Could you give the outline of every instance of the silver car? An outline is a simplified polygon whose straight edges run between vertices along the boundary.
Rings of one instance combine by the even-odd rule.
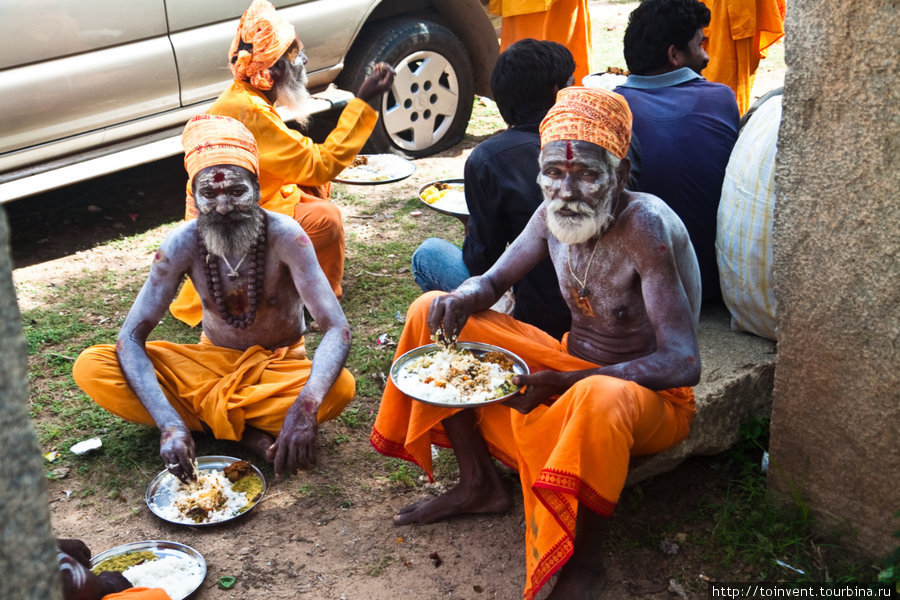
[[[225,57],[247,0],[0,0],[0,203],[179,153],[179,135],[186,120],[204,111],[231,80]],[[376,61],[392,64],[397,74],[392,88],[379,102],[380,120],[367,145],[367,152],[397,152],[414,158],[434,153],[460,141],[470,116],[474,94],[489,95],[489,76],[499,50],[495,28],[479,0],[274,0],[280,12],[294,24],[308,58],[309,90],[319,93],[321,111],[333,113],[358,87]]]

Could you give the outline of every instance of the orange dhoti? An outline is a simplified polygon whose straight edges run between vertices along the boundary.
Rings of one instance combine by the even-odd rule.
[[[131,588],[118,593],[110,594],[103,596],[102,600],[171,600],[170,596],[162,589],[158,588],[151,588],[141,587],[139,588]]]
[[[677,388],[657,392],[623,379],[599,375],[580,380],[549,406],[539,406],[526,416],[498,403],[476,409],[479,429],[493,457],[518,470],[524,497],[527,577],[524,593],[525,600],[531,600],[544,583],[569,559],[573,552],[576,519],[579,505],[604,516],[611,516],[625,482],[630,456],[657,453],[686,438],[694,411],[693,389]],[[431,445],[450,446],[441,422],[459,410],[426,405],[404,395],[388,381],[370,439],[374,447],[382,453],[414,462],[432,476]],[[548,370],[568,371],[600,367],[569,354],[565,344],[535,327],[490,310],[471,316],[459,337],[459,341],[478,341],[506,348],[522,358],[533,372]],[[411,304],[396,355],[431,342],[426,316],[432,299],[442,292],[429,292]]]
[[[587,0],[491,0],[489,11],[502,16],[500,44],[500,51],[507,49],[512,43],[525,38],[554,41],[567,47],[572,53],[576,66],[574,76],[576,85],[581,85],[583,77],[592,72],[590,63],[592,54],[591,33],[591,25]]]
[[[217,439],[238,441],[242,438],[246,426],[251,426],[275,437],[279,434],[286,414],[309,378],[312,361],[307,359],[302,340],[293,347],[284,347],[270,352],[258,345],[243,351],[215,346],[204,339],[198,344],[178,344],[162,341],[147,342],[146,349],[155,369],[161,388],[186,425],[193,431],[210,430]],[[149,425],[156,425],[150,415],[130,387],[120,369],[114,345],[98,345],[87,349],[79,356],[73,367],[73,377],[81,389],[103,408],[128,421]],[[320,423],[337,417],[355,395],[355,380],[348,370],[343,369],[319,408],[318,419]]]

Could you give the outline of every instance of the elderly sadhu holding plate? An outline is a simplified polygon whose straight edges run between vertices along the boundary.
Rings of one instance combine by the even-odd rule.
[[[228,54],[228,61],[234,80],[208,110],[209,114],[232,117],[242,122],[256,139],[259,149],[259,166],[260,204],[264,209],[292,217],[300,224],[311,240],[319,263],[335,296],[341,297],[345,247],[344,233],[340,210],[328,200],[333,178],[352,162],[369,137],[377,121],[378,113],[367,103],[386,91],[393,81],[394,72],[387,64],[379,63],[344,109],[334,130],[320,144],[285,124],[275,106],[288,108],[299,123],[309,116],[306,65],[307,60],[293,25],[281,16],[268,0],[254,0],[243,15]],[[175,317],[191,326],[197,325],[202,319],[202,308],[191,279],[186,282],[170,310]],[[198,216],[194,198],[188,189],[186,219]]]
[[[630,455],[657,453],[686,438],[694,409],[692,388],[700,374],[697,328],[700,302],[700,282],[697,261],[684,225],[660,198],[624,190],[630,167],[627,156],[632,116],[622,96],[601,89],[572,87],[563,89],[541,125],[540,184],[545,198],[524,231],[485,275],[468,279],[450,294],[430,292],[417,299],[409,309],[397,356],[431,341],[432,332],[495,345],[515,353],[527,363],[531,374],[516,376],[513,381],[524,389],[508,400],[473,409],[456,410],[413,401],[388,382],[370,439],[379,452],[413,461],[432,475],[431,443],[452,447],[459,461],[460,484],[440,496],[425,499],[401,509],[394,519],[397,524],[432,522],[459,514],[505,512],[513,502],[491,461],[491,456],[518,470],[524,495],[527,575],[523,598],[530,600],[554,573],[561,573],[550,597],[559,600],[591,597],[605,581],[600,552],[602,519],[611,515],[625,483]],[[552,259],[563,295],[572,314],[572,327],[561,341],[507,315],[487,310],[509,287],[547,255]]]
[[[348,323],[319,265],[308,234],[291,218],[259,207],[259,156],[254,138],[241,122],[228,117],[201,114],[190,121],[183,132],[185,163],[199,216],[176,227],[159,246],[147,279],[125,319],[115,345],[98,345],[83,351],[73,366],[74,381],[101,407],[131,422],[157,426],[161,433],[160,454],[170,472],[184,481],[193,476],[194,445],[191,431],[209,431],[218,439],[237,441],[273,464],[276,475],[314,464],[317,423],[337,417],[355,394],[355,380],[344,367],[351,341]],[[203,331],[199,344],[180,344],[148,340],[186,274],[195,282],[203,307]],[[311,361],[304,348],[304,307],[321,326],[323,336]]]

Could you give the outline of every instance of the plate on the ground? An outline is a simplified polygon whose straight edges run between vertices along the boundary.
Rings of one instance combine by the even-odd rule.
[[[146,578],[131,582],[137,586],[156,587],[163,588],[173,600],[183,600],[200,587],[205,578],[207,569],[206,562],[202,555],[193,548],[176,542],[156,540],[149,540],[124,544],[102,552],[91,558],[90,565],[92,569],[105,561],[137,552],[150,552],[166,564],[158,563],[156,569],[169,567],[169,563],[178,565],[177,570],[169,571],[171,577],[162,576],[155,577],[152,569],[144,568],[145,572],[141,577]],[[158,561],[148,561],[151,564]],[[111,570],[120,570],[119,567]]]
[[[250,463],[251,472],[249,476],[258,478],[261,488],[259,492],[244,496],[246,503],[240,506],[233,496],[227,496],[227,504],[223,507],[198,521],[179,513],[175,505],[176,500],[184,494],[179,489],[181,482],[167,470],[160,472],[150,483],[145,494],[146,503],[152,512],[163,520],[179,525],[203,526],[220,524],[237,518],[250,511],[262,498],[266,490],[265,478],[258,468]],[[205,456],[196,458],[199,471],[222,471],[227,467],[241,460],[226,456]]]
[[[519,388],[509,383],[504,385],[504,378],[509,375],[529,374],[528,365],[515,354],[497,346],[476,342],[456,342],[456,350],[472,354],[482,366],[493,373],[472,380],[459,377],[460,371],[447,371],[447,361],[440,360],[438,365],[427,365],[427,358],[432,357],[442,349],[435,344],[428,344],[406,352],[395,360],[390,371],[391,380],[401,392],[424,403],[450,408],[476,407],[502,401],[516,394]],[[483,358],[490,353],[498,353],[508,360],[508,366],[494,368]],[[457,369],[466,364],[466,358],[452,358],[451,361]],[[425,382],[430,376],[434,379]]]
[[[416,167],[412,161],[395,154],[361,154],[356,157],[353,162],[335,177],[334,181],[347,184],[361,184],[365,185],[391,183],[407,178],[415,172]]]
[[[466,204],[463,179],[442,179],[424,185],[419,188],[418,193],[420,200],[430,208],[442,213],[454,216],[468,216],[469,212]]]

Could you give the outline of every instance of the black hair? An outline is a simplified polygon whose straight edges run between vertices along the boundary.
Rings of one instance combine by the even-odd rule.
[[[668,48],[673,45],[679,50],[686,51],[689,42],[696,36],[697,31],[709,25],[710,21],[710,10],[699,0],[643,0],[630,15],[624,38],[624,55],[627,66],[632,74],[642,75],[668,66]]]
[[[491,76],[491,90],[501,116],[507,124],[514,125],[539,122],[555,102],[557,90],[567,86],[575,68],[573,56],[565,46],[555,42],[525,38],[514,43],[499,55]]]

